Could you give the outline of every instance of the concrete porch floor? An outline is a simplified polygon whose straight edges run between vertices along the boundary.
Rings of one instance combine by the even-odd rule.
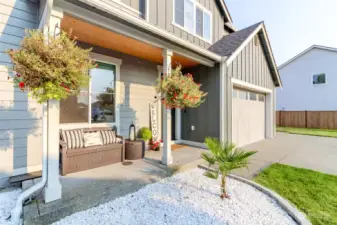
[[[60,176],[60,180],[62,187],[62,199],[46,204],[43,202],[43,193],[41,192],[36,199],[24,207],[24,224],[44,225],[53,223],[76,212],[82,211],[99,205],[125,195],[136,191],[148,184],[151,184],[171,175],[174,171],[197,167],[200,162],[200,153],[206,150],[187,146],[172,152],[173,158],[173,164],[169,168],[160,163],[162,152],[148,151],[146,153],[144,159],[132,161],[132,165],[125,166],[120,163],[110,165],[94,169],[71,174],[64,176]],[[22,185],[23,190],[27,189],[35,183],[39,182],[39,178],[35,180],[25,181]]]

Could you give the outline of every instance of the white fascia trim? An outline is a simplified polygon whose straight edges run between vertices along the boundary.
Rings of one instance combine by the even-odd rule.
[[[212,52],[205,49],[203,49],[195,45],[181,39],[171,34],[166,31],[155,26],[145,21],[128,14],[124,12],[118,10],[102,1],[84,0],[79,0],[82,2],[86,4],[90,5],[99,9],[115,16],[121,19],[131,23],[144,29],[166,38],[174,42],[190,49],[210,58],[219,62],[220,62],[221,58],[222,57]]]
[[[328,47],[326,46],[314,45],[310,47],[300,53],[296,55],[292,58],[282,64],[278,67],[278,69],[282,69],[285,66],[289,64],[298,58],[315,48],[324,50],[333,51],[337,52],[337,48]]]
[[[225,13],[227,18],[228,18],[231,23],[233,23],[232,19],[228,11],[224,1],[222,0],[220,0],[221,5]]]
[[[246,39],[245,41],[241,43],[241,45],[237,48],[235,52],[230,55],[226,62],[227,67],[238,55],[247,45],[255,36],[260,30],[262,28],[263,24],[261,23]]]
[[[247,89],[253,91],[264,93],[272,93],[272,89],[270,89],[258,86],[244,81],[233,78],[231,78],[231,81],[234,87],[237,87]]]
[[[100,54],[92,52],[89,53],[91,58],[97,61],[104,62],[108,64],[112,64],[120,66],[122,64],[122,60],[117,58],[112,57]]]
[[[266,31],[265,27],[263,23],[261,23],[247,38],[237,49],[227,60],[227,65],[226,63],[227,67],[239,54],[248,44],[257,34],[262,28],[262,30],[263,34],[267,43],[267,46],[270,57],[272,61],[273,67],[276,74],[277,79],[280,86],[282,89],[282,84],[278,70],[277,66],[276,65],[274,57],[271,49],[270,44]]]
[[[280,76],[277,65],[276,64],[274,56],[272,51],[271,46],[267,33],[266,29],[264,25],[265,24],[261,24],[263,25],[262,27],[263,33],[265,37],[266,43],[267,41],[267,46],[269,54],[270,54],[270,58],[272,59],[272,63],[273,63],[274,70],[277,75],[278,82],[280,86],[281,89],[282,87],[282,83],[280,77]]]
[[[16,176],[24,174],[38,171],[42,171],[42,164],[38,164],[40,165],[30,166],[14,169],[12,176]]]

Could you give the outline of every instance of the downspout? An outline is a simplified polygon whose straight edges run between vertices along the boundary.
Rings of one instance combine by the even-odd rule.
[[[24,201],[32,195],[40,190],[46,185],[47,179],[47,167],[48,161],[47,136],[48,126],[47,115],[48,117],[47,110],[47,103],[43,103],[42,122],[42,178],[40,182],[23,192],[18,198],[16,202],[15,208],[11,212],[11,220],[14,225],[20,224],[20,219],[22,214]],[[46,5],[45,3],[44,11],[39,24],[39,29],[45,28],[46,24],[49,24],[50,14],[51,16],[51,11],[53,3],[53,0],[46,0]]]

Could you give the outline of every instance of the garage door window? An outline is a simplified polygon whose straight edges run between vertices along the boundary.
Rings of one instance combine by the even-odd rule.
[[[238,92],[238,96],[241,100],[242,99],[248,100],[249,99],[248,92],[246,91],[239,90],[236,92]]]
[[[266,101],[265,100],[265,96],[263,94],[259,94],[258,96],[258,100],[262,102]]]
[[[256,101],[257,99],[257,94],[252,92],[249,93],[250,99],[251,100]]]

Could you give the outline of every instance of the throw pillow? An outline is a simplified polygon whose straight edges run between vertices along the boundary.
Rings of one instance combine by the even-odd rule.
[[[109,144],[111,144],[116,143],[117,139],[116,141],[116,136],[115,131],[111,130],[102,130],[100,131],[102,139],[104,145]]]
[[[99,132],[93,132],[89,133],[83,133],[84,145],[84,147],[95,146],[101,145],[103,144],[102,141],[101,136]]]
[[[61,137],[64,142],[66,142],[67,146],[68,149],[79,148],[83,148],[84,144],[83,140],[82,131],[81,129],[77,129],[75,130],[61,130]]]

